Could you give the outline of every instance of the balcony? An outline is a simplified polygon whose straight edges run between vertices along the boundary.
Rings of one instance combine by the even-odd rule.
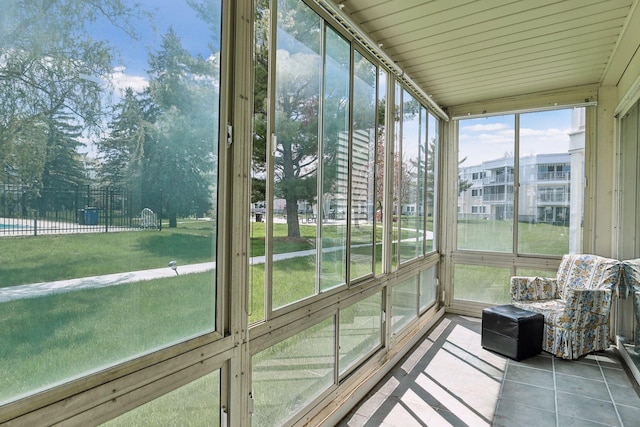
[[[570,181],[571,176],[570,172],[564,171],[557,171],[555,172],[541,172],[536,175],[537,181]]]

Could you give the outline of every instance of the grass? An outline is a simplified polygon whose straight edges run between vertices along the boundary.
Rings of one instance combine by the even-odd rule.
[[[176,260],[179,265],[212,261],[215,255],[213,223],[205,221],[190,221],[182,223],[178,229],[166,229],[162,231],[143,231],[88,234],[48,235],[33,237],[2,237],[0,241],[0,287],[12,286],[30,283],[44,282],[115,273],[167,267],[169,260]]]
[[[503,252],[512,252],[513,229],[514,223],[510,221],[458,220],[457,231],[458,238],[457,249],[464,249]],[[516,223],[518,227],[518,253],[553,255],[561,255],[568,252],[569,244],[569,228],[565,226],[559,226],[548,224],[542,224]]]
[[[215,316],[214,272],[209,272],[101,288],[54,294],[46,297],[15,300],[0,304],[0,376],[4,385],[0,389],[0,402],[16,396],[120,362],[213,329]]]

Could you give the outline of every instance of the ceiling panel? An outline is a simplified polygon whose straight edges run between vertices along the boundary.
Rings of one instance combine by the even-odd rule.
[[[437,1],[415,0],[333,0],[348,18],[355,23],[427,94],[439,105],[446,107],[576,86],[600,83],[616,48],[622,31],[637,0],[548,0],[526,1],[492,0],[459,0]]]

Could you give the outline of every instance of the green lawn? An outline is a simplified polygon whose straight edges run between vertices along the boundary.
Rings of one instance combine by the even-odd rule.
[[[461,249],[503,252],[512,252],[514,223],[511,221],[459,220],[457,226],[457,248]],[[568,252],[569,244],[569,228],[565,226],[559,226],[548,224],[542,224],[516,223],[518,227],[518,253],[530,254],[561,255]]]
[[[185,221],[175,229],[165,229],[161,231],[142,231],[84,234],[48,235],[33,237],[0,237],[0,287],[12,286],[30,283],[44,282],[115,273],[166,267],[171,260],[176,260],[180,265],[213,261],[215,247],[212,243],[215,238],[212,221]]]
[[[120,362],[213,329],[215,314],[213,278],[215,272],[209,272],[101,288],[54,294],[44,297],[22,299],[0,303],[0,376],[3,385],[0,389],[0,402],[15,396]]]

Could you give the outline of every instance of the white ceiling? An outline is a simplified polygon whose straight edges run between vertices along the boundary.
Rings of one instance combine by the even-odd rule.
[[[607,79],[613,85],[624,69],[624,59],[636,53],[638,43],[623,43],[620,36],[635,25],[640,27],[640,22],[629,23],[639,0],[521,0],[333,0],[350,20],[359,25],[406,74],[439,105],[446,107],[590,84],[603,84]]]

